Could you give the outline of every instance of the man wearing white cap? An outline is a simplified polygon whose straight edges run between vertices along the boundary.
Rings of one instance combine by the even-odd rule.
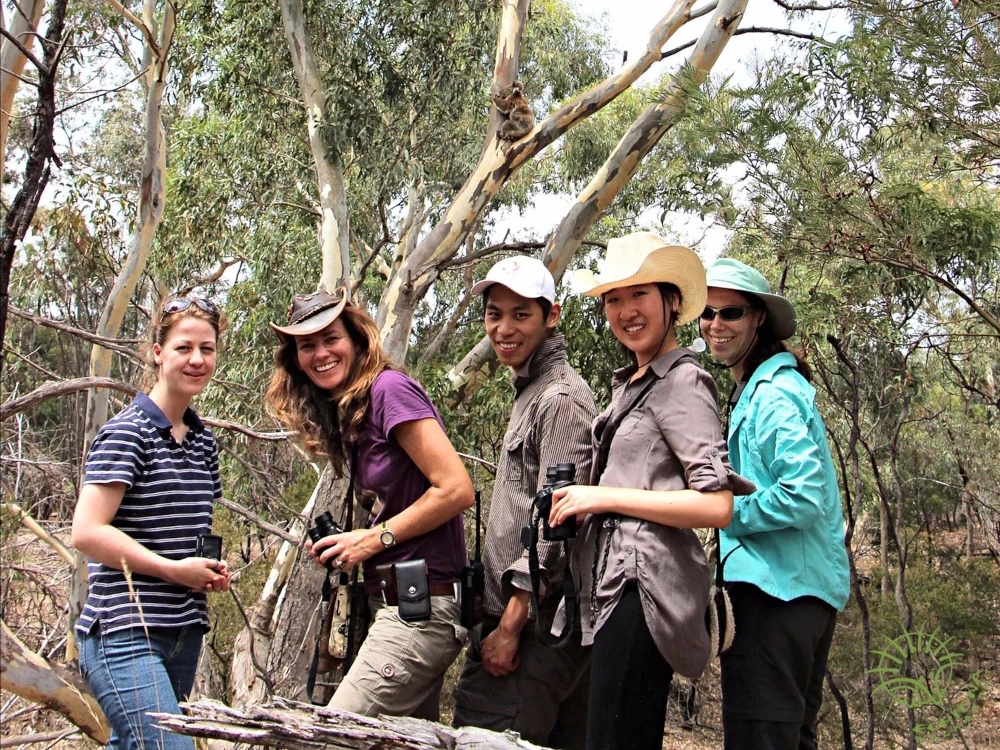
[[[552,275],[540,260],[516,255],[496,263],[472,291],[483,296],[486,330],[499,361],[512,369],[515,400],[498,465],[485,536],[484,622],[471,633],[465,668],[455,690],[455,725],[517,731],[526,740],[549,747],[582,748],[585,740],[589,658],[577,635],[565,648],[554,648],[538,639],[533,618],[540,617],[546,632],[561,595],[565,560],[559,543],[539,541],[540,614],[531,607],[528,556],[521,542],[521,530],[530,524],[533,498],[546,482],[546,468],[561,462],[575,462],[577,477],[589,477],[591,458],[591,423],[597,412],[591,389],[567,362],[564,336],[554,333],[560,314]]]

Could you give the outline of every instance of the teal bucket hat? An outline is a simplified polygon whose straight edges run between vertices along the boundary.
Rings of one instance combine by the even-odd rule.
[[[771,327],[780,341],[790,338],[796,331],[796,316],[794,308],[788,300],[780,295],[772,294],[767,279],[759,272],[746,264],[732,258],[721,258],[714,263],[707,269],[707,287],[729,289],[757,297],[766,307]]]

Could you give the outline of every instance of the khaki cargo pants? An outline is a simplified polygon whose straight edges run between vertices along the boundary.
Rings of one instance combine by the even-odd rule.
[[[327,706],[369,716],[381,714],[415,717],[435,721],[439,719],[440,694],[445,672],[458,655],[468,634],[460,624],[460,607],[451,596],[432,596],[431,601],[431,618],[426,621],[413,623],[405,622],[399,617],[397,607],[387,607],[380,597],[371,597],[369,601],[374,617],[367,636],[351,668]]]

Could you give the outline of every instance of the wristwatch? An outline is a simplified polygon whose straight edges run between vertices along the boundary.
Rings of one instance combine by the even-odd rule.
[[[383,522],[380,527],[379,541],[387,548],[392,548],[396,543],[396,537],[392,530],[388,527],[386,522]]]

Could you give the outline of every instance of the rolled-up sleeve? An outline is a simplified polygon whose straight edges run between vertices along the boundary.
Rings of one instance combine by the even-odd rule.
[[[743,429],[754,429],[751,444],[758,450],[760,463],[774,480],[771,485],[737,500],[728,533],[738,536],[787,528],[807,528],[823,517],[826,480],[822,452],[811,434],[806,404],[798,403],[779,389],[768,389],[762,396],[757,412],[767,417],[763,419],[748,420]]]
[[[669,374],[669,388],[664,397],[652,400],[651,407],[661,433],[685,471],[687,487],[702,492],[729,490],[738,495],[755,490],[754,485],[735,473],[729,464],[727,449],[722,433],[717,404],[717,391],[714,382],[708,373],[695,365],[681,365]]]

